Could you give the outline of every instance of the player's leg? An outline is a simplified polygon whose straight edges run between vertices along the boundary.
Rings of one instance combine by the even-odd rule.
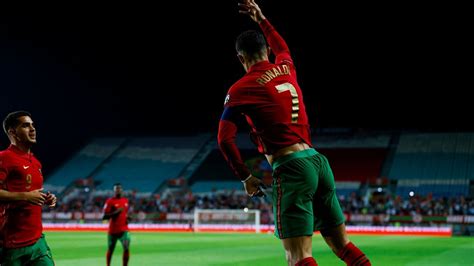
[[[42,237],[33,245],[34,251],[35,256],[32,257],[32,263],[27,265],[36,266],[54,266],[55,264],[53,260],[52,254],[50,249],[47,243],[44,235],[42,235]]]
[[[326,242],[331,248],[336,255],[348,265],[370,266],[371,264],[369,260],[365,254],[356,246],[348,239],[344,224],[338,225],[340,226],[320,231]]]
[[[55,264],[52,258],[52,257],[47,256],[43,256],[35,260],[35,262],[31,264],[27,264],[29,265],[34,266],[54,266]]]
[[[285,251],[286,259],[289,266],[298,265],[314,265],[312,264],[303,264],[302,260],[306,259],[308,260],[312,259],[312,236],[302,236],[298,237],[293,237],[282,239],[282,241]]]
[[[371,265],[367,257],[355,246],[350,242],[345,229],[345,219],[336,195],[334,177],[331,169],[326,157],[319,153],[314,159],[320,170],[320,174],[318,192],[314,199],[315,219],[315,229],[320,231],[325,241],[335,254],[348,265],[357,265],[366,266]]]
[[[287,155],[276,160],[273,165],[274,169],[273,192],[273,204],[275,220],[275,235],[282,240],[286,255],[288,265],[317,265],[312,255],[312,238],[314,222],[313,219],[313,208],[312,204],[314,195],[318,184],[317,173],[309,158],[316,153],[314,150],[308,150]]]
[[[121,243],[123,248],[123,257],[122,255],[123,266],[127,266],[128,264],[129,259],[130,255],[130,245],[131,239],[130,235],[128,231],[127,231],[123,233],[123,234],[120,238]]]
[[[3,257],[2,259],[3,261],[1,265],[4,266],[21,266],[23,265],[22,261],[23,263],[22,256],[23,258],[25,254],[22,250],[16,249],[4,249],[3,252]]]
[[[35,266],[54,266],[54,260],[53,262],[51,251],[45,239],[43,234],[35,243],[29,246],[19,248],[11,249],[6,249],[4,254],[2,266],[20,266],[24,265]]]
[[[336,254],[349,243],[349,240],[347,234],[345,230],[345,225],[344,223],[334,227],[321,230],[321,234],[323,237],[328,246],[332,249],[332,251]]]
[[[106,256],[106,260],[107,266],[110,266],[111,261],[112,257],[118,238],[117,236],[112,234],[108,234],[108,246]]]

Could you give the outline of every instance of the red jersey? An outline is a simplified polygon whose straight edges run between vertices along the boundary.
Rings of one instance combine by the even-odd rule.
[[[243,114],[251,128],[252,139],[260,152],[266,154],[272,154],[280,149],[300,142],[304,142],[311,146],[310,129],[301,90],[297,82],[296,71],[286,43],[273,27],[266,19],[259,24],[276,58],[275,64],[265,61],[254,64],[243,77],[234,84],[229,90],[224,103],[224,111],[220,121],[218,138],[220,149],[235,172],[241,179],[245,179],[250,173],[243,163],[234,141],[236,132],[235,119],[239,114]]]
[[[0,248],[4,247],[3,246],[3,235],[4,231],[3,230],[6,220],[6,210],[7,204],[4,202],[0,202]],[[5,190],[5,188],[1,179],[0,182],[0,189]]]
[[[41,171],[41,163],[36,159],[32,153],[26,153],[20,150],[15,145],[10,145],[8,149],[0,152],[0,182],[5,190],[12,192],[26,192],[42,188],[43,186],[43,177]],[[42,231],[42,207],[40,206],[31,204],[25,201],[16,201],[8,203],[3,227],[4,247],[9,248],[16,248],[28,246],[33,244],[41,237]]]
[[[114,197],[107,200],[104,206],[104,212],[107,213],[113,212],[120,208],[124,208],[119,214],[115,216],[110,218],[109,224],[109,228],[108,233],[113,234],[121,233],[129,230],[128,225],[127,217],[129,204],[128,199],[123,197],[119,198]]]

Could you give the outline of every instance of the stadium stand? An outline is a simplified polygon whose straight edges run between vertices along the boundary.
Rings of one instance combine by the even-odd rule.
[[[398,180],[397,190],[397,194],[405,195],[410,192],[418,193],[425,195],[430,192],[437,197],[448,196],[467,196],[469,193],[469,185],[474,179],[474,134],[470,133],[429,133],[425,134],[403,134],[400,139],[388,177],[393,180]]]
[[[58,170],[46,183],[66,187],[55,210],[45,210],[45,217],[52,221],[100,221],[102,207],[106,198],[112,196],[112,183],[121,182],[126,190],[135,222],[146,223],[165,223],[188,222],[195,208],[206,209],[216,209],[256,208],[262,211],[262,222],[272,224],[271,197],[255,199],[247,197],[242,187],[225,162],[216,144],[215,136],[203,134],[195,136],[139,138],[94,139]],[[413,224],[437,225],[441,223],[454,222],[457,234],[467,234],[474,229],[469,222],[474,212],[472,194],[474,155],[474,134],[462,133],[421,133],[340,134],[332,132],[313,138],[316,149],[327,156],[335,174],[337,191],[341,205],[350,224],[376,225]],[[237,138],[247,164],[255,174],[271,185],[271,168],[262,155],[256,152],[247,134],[239,134]]]
[[[93,177],[99,182],[97,190],[108,189],[116,182],[121,182],[123,187],[143,192],[148,192],[152,193],[159,185],[169,179],[178,177],[180,173],[198,152],[208,139],[210,135],[199,135],[190,137],[169,137],[147,138],[133,138],[128,141],[127,145],[123,147],[105,164],[101,168]]]
[[[123,145],[127,139],[124,138],[98,138],[91,141],[82,149],[50,175],[45,181],[44,188],[53,192],[60,193],[67,187],[79,179],[84,179],[90,177],[98,167],[100,165]]]
[[[203,134],[194,136],[170,137],[138,138],[118,138],[94,139],[61,167],[45,181],[45,187],[50,190],[60,192],[67,187],[76,187],[78,181],[90,178],[94,179],[94,188],[98,190],[108,190],[117,182],[121,182],[125,188],[151,193],[162,183],[168,179],[178,177],[201,150],[203,145],[208,141],[210,134]]]

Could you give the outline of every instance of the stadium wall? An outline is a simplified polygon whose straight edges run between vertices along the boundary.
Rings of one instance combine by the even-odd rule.
[[[398,227],[392,226],[347,226],[347,232],[351,234],[388,235],[426,236],[433,236],[448,237],[452,236],[452,228],[448,226],[446,227],[414,227],[402,226]],[[43,227],[45,231],[102,231],[106,232],[108,228],[108,224],[100,223],[82,224],[84,223],[44,223]],[[130,231],[149,232],[194,232],[191,224],[129,224]],[[207,226],[200,228],[199,232],[225,232],[248,233],[255,233],[255,228],[251,225],[228,225],[217,225]],[[273,233],[274,229],[274,225],[261,225],[260,229],[262,233]]]

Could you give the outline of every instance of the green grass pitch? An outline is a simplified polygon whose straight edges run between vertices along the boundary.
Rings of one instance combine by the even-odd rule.
[[[226,233],[152,233],[131,232],[131,256],[129,265],[147,266],[152,265],[225,265],[229,266],[240,265],[276,265],[285,266],[284,252],[280,241],[271,234]],[[373,265],[408,265],[412,266],[427,265],[474,265],[474,237],[457,237],[387,236],[367,236],[353,235],[349,238],[360,247],[369,257]],[[105,265],[105,257],[107,236],[105,232],[45,232],[47,241],[52,251],[57,266],[98,265]],[[329,249],[319,234],[313,236],[313,254],[319,265],[345,265]],[[112,261],[112,265],[121,265],[122,248],[118,242]]]

